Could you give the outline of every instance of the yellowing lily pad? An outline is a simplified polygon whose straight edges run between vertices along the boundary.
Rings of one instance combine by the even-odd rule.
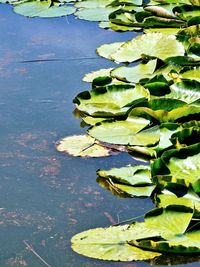
[[[76,135],[74,136],[69,136],[64,138],[57,143],[56,148],[59,152],[64,152],[77,157],[101,157],[110,156],[113,152],[113,150],[100,145],[98,141],[97,141],[93,138],[87,135]]]

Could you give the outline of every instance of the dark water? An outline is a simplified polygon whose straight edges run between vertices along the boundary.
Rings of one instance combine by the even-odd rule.
[[[9,6],[0,5],[0,120],[1,124],[0,139],[0,165],[1,169],[0,184],[0,267],[15,266],[41,267],[46,266],[33,253],[27,250],[24,241],[33,246],[34,250],[53,267],[90,267],[94,266],[143,267],[150,266],[150,263],[143,262],[131,263],[115,263],[98,261],[86,258],[74,253],[70,247],[70,238],[76,233],[91,228],[108,226],[114,221],[126,219],[141,215],[153,207],[150,200],[142,199],[117,199],[108,192],[100,188],[96,182],[96,169],[120,166],[135,162],[132,158],[126,154],[103,159],[85,159],[75,158],[58,153],[55,149],[55,142],[64,136],[86,132],[80,127],[79,122],[72,114],[73,107],[72,100],[77,93],[89,87],[81,81],[84,74],[93,70],[112,66],[112,63],[100,58],[95,55],[95,49],[102,43],[125,40],[132,37],[131,33],[116,33],[99,29],[96,23],[91,23],[74,19],[74,17],[54,19],[30,19],[14,14]],[[180,266],[197,266],[198,262],[191,264],[184,264]]]

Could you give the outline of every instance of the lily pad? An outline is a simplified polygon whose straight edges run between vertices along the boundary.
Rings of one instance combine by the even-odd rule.
[[[133,108],[130,114],[132,116],[136,116],[143,117],[148,119],[153,118],[162,123],[163,122],[175,122],[181,119],[182,120],[187,120],[187,117],[191,115],[199,114],[200,112],[200,107],[199,107],[195,105],[188,105],[184,102],[179,100],[168,98],[158,98],[160,99],[155,99],[148,102],[149,107],[139,107]]]
[[[131,107],[149,98],[149,94],[147,90],[143,87],[139,85],[136,86],[132,85],[120,85],[114,84],[104,87],[95,88],[92,90],[83,92],[76,97],[73,102],[74,102],[79,110],[93,116],[106,117],[111,117],[124,115]]]
[[[74,136],[69,136],[64,138],[57,143],[56,148],[59,152],[64,152],[77,157],[77,156],[82,157],[101,157],[110,156],[112,153],[112,149],[110,149],[100,145],[98,141],[97,141],[93,138],[87,135],[78,135]]]
[[[149,125],[149,121],[142,118],[133,117],[129,117],[128,119],[124,121],[104,122],[103,122],[99,125],[97,125],[88,130],[88,133],[95,138],[103,142],[112,143],[110,144],[132,145],[138,145],[143,146],[154,145],[159,142],[160,136],[158,127],[153,127],[146,130],[140,131],[144,128],[148,125]]]
[[[187,80],[176,83],[175,83],[170,87],[171,91],[171,93],[165,96],[168,98],[171,98],[181,100],[189,104],[199,99],[200,99],[200,89],[199,91],[200,86],[200,82],[193,80]],[[193,73],[189,72],[191,73],[186,73],[186,77],[188,75],[195,75],[195,73],[194,71]],[[199,70],[199,75],[200,75],[200,71]],[[197,75],[198,73],[198,72],[196,73]]]
[[[162,154],[161,158],[156,159],[152,164],[151,170],[152,172],[153,181],[159,185],[165,186],[169,183],[174,183],[181,184],[187,187],[192,187],[196,193],[200,193],[200,181],[199,177],[200,165],[199,161],[200,157],[199,151],[199,144],[195,144],[190,146],[179,149],[172,149],[167,151]]]
[[[74,13],[75,12],[75,8],[72,6],[67,6],[63,5],[61,6],[57,5],[51,6],[51,1],[47,0],[42,1],[36,0],[38,1],[28,1],[15,6],[14,8],[14,12],[25,16],[32,17],[57,17],[69,15]]]
[[[80,19],[92,21],[108,21],[109,19],[109,14],[119,8],[117,7],[98,7],[94,8],[90,8],[86,9],[87,8],[79,9],[80,10],[76,11],[75,16],[76,16]]]
[[[157,230],[159,233],[159,235],[165,239],[170,239],[174,236],[183,234],[186,230],[193,216],[193,209],[184,206],[178,205],[170,205],[165,208],[158,208],[153,210],[149,212],[145,215],[145,223],[148,228],[153,230]]]
[[[129,165],[129,166],[122,167],[120,168],[113,168],[109,170],[98,170],[97,173],[98,176],[108,179],[111,178],[118,182],[123,183],[129,185],[139,185],[150,184],[152,183],[151,179],[150,168],[147,166],[142,165],[134,166]]]
[[[155,257],[161,255],[158,253],[150,252],[131,246],[126,242],[132,239],[138,238],[155,236],[158,233],[154,230],[150,230],[145,227],[144,223],[136,223],[132,225],[117,226],[106,228],[98,228],[86,231],[78,234],[73,237],[71,241],[72,243],[72,249],[78,253],[90,257],[105,260],[125,261],[142,260],[151,259]]]
[[[152,60],[145,64],[139,64],[133,67],[124,67],[124,66],[116,68],[111,71],[111,76],[119,80],[135,83],[137,83],[142,79],[151,77],[156,68],[157,60]]]
[[[113,68],[109,68],[107,69],[102,69],[95,71],[92,72],[87,74],[84,76],[83,81],[91,83],[93,80],[99,77],[101,77],[110,76],[110,72],[114,69]]]
[[[158,207],[166,207],[169,205],[183,205],[187,207],[191,208],[195,210],[195,214],[194,215],[199,217],[200,213],[200,199],[198,195],[196,194],[191,190],[181,197],[179,197],[175,194],[171,192],[168,190],[163,190],[161,193],[163,194],[158,194],[156,197],[156,203]]]
[[[186,233],[182,235],[178,235],[174,236],[175,237],[170,240],[166,241],[159,241],[147,240],[136,242],[130,242],[130,244],[132,244],[140,248],[159,252],[176,253],[176,254],[180,253],[184,254],[193,253],[199,253],[200,251],[200,230],[194,230],[196,231],[186,232]]]
[[[156,57],[164,60],[169,57],[173,57],[182,55],[183,56],[185,52],[183,45],[177,41],[175,35],[167,35],[160,33],[146,33],[148,34],[141,35],[136,37],[131,40],[120,45],[120,43],[115,43],[108,45],[101,46],[98,50],[99,55],[107,58],[112,59],[118,62],[132,62],[138,60],[147,56],[152,57]]]

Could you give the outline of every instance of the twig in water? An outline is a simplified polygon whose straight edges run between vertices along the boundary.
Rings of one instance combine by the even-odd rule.
[[[109,221],[113,224],[117,223],[116,222],[112,216],[107,212],[104,212],[105,217],[108,218]]]
[[[30,251],[41,261],[48,267],[51,267],[38,253],[34,250],[32,246],[28,244],[24,239],[23,242],[28,250]]]
[[[125,220],[112,225],[113,226],[117,226],[121,224],[123,224],[127,222],[134,221],[136,219],[144,217],[144,215],[140,215],[142,216],[139,216]]]

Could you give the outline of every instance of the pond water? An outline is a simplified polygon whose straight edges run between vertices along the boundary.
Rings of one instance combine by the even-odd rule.
[[[80,122],[72,115],[73,108],[72,99],[77,93],[89,88],[87,84],[81,81],[84,74],[93,70],[112,66],[112,63],[96,56],[95,49],[101,44],[108,42],[123,41],[133,37],[133,33],[116,33],[100,29],[96,23],[77,20],[72,15],[68,18],[48,19],[30,19],[14,14],[9,6],[0,4],[0,41],[0,119],[1,123],[0,140],[0,164],[1,168],[0,185],[0,267],[17,266],[41,267],[46,265],[26,247],[25,241],[52,267],[90,267],[95,266],[142,267],[151,266],[148,262],[120,263],[104,262],[86,258],[74,253],[70,247],[70,238],[76,233],[91,228],[108,226],[115,222],[124,220],[141,215],[153,207],[150,199],[118,199],[100,187],[96,182],[96,169],[101,168],[107,168],[136,163],[130,156],[124,153],[113,157],[97,159],[87,159],[75,158],[58,153],[55,149],[56,140],[68,135],[84,133],[86,129],[80,128]],[[184,263],[179,266],[197,266],[197,263]],[[159,265],[170,264],[169,259]]]

